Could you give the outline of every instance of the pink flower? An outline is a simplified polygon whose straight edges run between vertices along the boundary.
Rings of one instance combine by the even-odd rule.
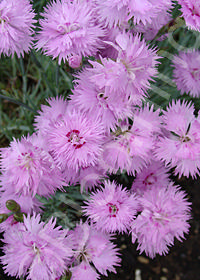
[[[154,18],[158,16],[158,14],[162,13],[172,7],[172,3],[171,0],[160,0],[162,1],[154,0],[142,0],[144,1],[136,0],[129,0],[128,3],[128,8],[130,16],[131,17],[133,17],[133,20],[134,24],[139,24],[141,21],[145,26],[147,23],[151,23]]]
[[[35,123],[34,125],[37,130],[39,130],[40,134],[42,134],[43,137],[45,137],[45,134],[51,129],[51,125],[52,121],[56,123],[62,120],[63,116],[67,110],[68,108],[68,102],[62,97],[57,97],[55,98],[50,98],[46,100],[48,104],[49,105],[41,105],[41,111],[38,112],[39,115],[35,116]]]
[[[34,212],[39,213],[37,212],[41,212],[40,206],[41,208],[42,204],[38,199],[34,197],[34,198],[30,196],[18,195],[12,192],[13,186],[8,186],[8,185],[3,188],[1,186],[0,205],[0,213],[12,214],[11,213],[7,208],[5,203],[9,200],[13,200],[19,205],[21,210],[20,211],[27,214],[31,214]],[[14,219],[13,215],[10,215],[5,221],[0,224],[0,231],[4,231],[9,229],[11,226],[16,224],[17,223],[16,219]]]
[[[122,27],[127,25],[130,16],[128,16],[128,10],[126,5],[128,1],[126,0],[116,0],[112,1],[108,0],[95,0],[95,8],[94,8],[97,15],[98,20],[103,23],[110,28],[112,28],[118,26]]]
[[[186,53],[180,51],[179,55],[174,57],[173,63],[175,68],[173,74],[174,72],[174,80],[180,93],[183,94],[185,93],[197,98],[200,97],[200,51],[194,51]]]
[[[21,194],[25,196],[29,195],[34,197],[36,194],[43,196],[48,196],[53,193],[57,188],[61,188],[62,182],[62,176],[59,170],[50,154],[43,149],[38,142],[37,135],[33,135],[29,137],[22,137],[21,140],[14,140],[10,143],[10,147],[1,149],[1,165],[2,171],[1,180],[2,184],[5,188],[9,186],[15,194]]]
[[[146,90],[151,87],[149,81],[153,79],[151,78],[156,75],[157,71],[156,66],[160,63],[156,60],[160,58],[156,55],[156,49],[151,49],[147,46],[145,41],[141,39],[139,35],[135,35],[134,37],[130,34],[123,33],[116,37],[116,43],[115,48],[117,48],[119,52],[118,54],[117,61],[119,63],[125,67],[125,74],[124,72],[125,79],[123,84],[128,95],[134,101],[138,95],[142,98],[146,94]]]
[[[121,89],[116,87],[113,89],[108,83],[114,83],[113,78],[116,77],[116,82],[119,84],[118,78],[121,74],[121,64],[118,68],[114,61],[109,60],[109,64],[107,72],[111,72],[107,75],[103,76],[104,66],[99,63],[95,63],[98,64],[95,68],[86,68],[80,73],[76,76],[77,78],[74,90],[69,103],[73,106],[80,108],[80,110],[89,114],[91,119],[96,115],[101,119],[102,123],[107,130],[108,131],[115,128],[118,121],[118,119],[123,119],[127,117],[131,117],[132,111],[131,103],[126,95],[125,91],[119,90]],[[112,79],[106,82],[105,83],[105,79],[111,77]],[[105,63],[107,61],[105,58]],[[122,79],[119,80],[122,82]]]
[[[112,233],[116,232],[127,232],[133,219],[134,219],[137,212],[138,204],[135,195],[130,194],[126,188],[122,189],[122,185],[117,185],[113,182],[108,181],[104,183],[105,187],[98,190],[90,195],[89,199],[85,203],[88,205],[83,207],[83,211],[92,221],[97,229],[103,231]]]
[[[193,0],[178,0],[179,4],[182,6],[181,10],[187,26],[192,29],[195,30],[200,31],[200,5],[199,1]]]
[[[175,175],[179,174],[179,178],[182,174],[187,177],[191,176],[195,178],[198,173],[199,175],[200,163],[200,153],[199,155],[200,147],[200,118],[195,118],[194,113],[194,108],[193,104],[184,102],[180,103],[180,99],[177,102],[173,101],[171,105],[168,107],[166,112],[164,112],[163,121],[167,132],[165,136],[161,137],[156,144],[155,150],[155,154],[157,159],[165,161],[166,165],[171,168],[175,167]]]
[[[3,249],[5,255],[1,257],[1,261],[4,267],[4,271],[10,276],[23,277],[27,275],[27,279],[54,280],[58,278],[63,274],[65,269],[67,268],[65,263],[72,255],[72,251],[69,243],[66,237],[67,233],[67,230],[62,230],[60,226],[55,228],[56,220],[50,219],[46,224],[40,221],[40,215],[33,215],[31,218],[29,214],[26,219],[24,215],[24,224],[18,224],[10,230],[6,231],[4,235],[4,243],[6,243]]]
[[[188,222],[190,218],[190,203],[187,201],[185,192],[180,190],[180,188],[170,183],[166,186],[162,187],[162,182],[160,182],[160,186],[155,187],[150,190],[146,191],[142,197],[138,199],[143,208],[141,214],[139,214],[132,224],[132,241],[133,243],[137,240],[139,244],[138,248],[141,254],[144,250],[149,257],[154,258],[156,254],[164,255],[169,252],[168,246],[172,246],[174,243],[174,238],[177,238],[180,242],[183,237],[185,232],[187,234],[190,226]]]
[[[36,37],[38,41],[37,44],[37,48],[43,50],[46,55],[53,56],[53,59],[57,57],[60,64],[62,59],[65,60],[72,55],[76,55],[85,56],[93,55],[97,52],[97,48],[100,47],[100,39],[104,34],[104,32],[100,25],[95,23],[95,19],[93,13],[91,4],[86,1],[76,0],[78,1],[64,1],[66,0],[59,1],[48,4],[44,9],[44,13],[42,15],[44,18],[40,20],[41,29]]]
[[[134,193],[135,192],[139,195],[141,196],[148,190],[155,187],[156,186],[160,187],[161,182],[163,186],[168,185],[169,181],[169,174],[166,173],[169,172],[169,168],[166,168],[163,163],[158,161],[152,160],[149,164],[138,173],[132,185],[131,191]]]
[[[97,231],[93,226],[86,223],[79,223],[74,230],[69,232],[69,240],[71,239],[73,244],[75,242],[76,244],[73,249],[75,261],[70,270],[72,271],[72,279],[76,280],[80,279],[77,275],[83,275],[83,271],[88,272],[90,278],[86,278],[87,273],[83,279],[89,279],[94,280],[99,278],[99,275],[93,271],[90,265],[93,264],[94,268],[100,273],[107,276],[107,270],[116,273],[114,266],[119,266],[120,258],[117,256],[119,255],[118,250],[114,244],[110,241],[112,237],[111,235],[101,232]]]
[[[0,3],[0,53],[8,56],[10,55],[14,56],[14,53],[16,53],[18,57],[23,56],[25,52],[29,51],[32,43],[33,25],[35,22],[34,18],[35,14],[32,9],[32,6],[28,0],[17,0],[19,1],[11,0],[1,0]]]
[[[117,172],[118,169],[125,170],[130,174],[135,174],[135,172],[139,172],[150,160],[149,153],[151,153],[154,147],[155,141],[155,135],[159,133],[160,129],[160,123],[159,110],[153,112],[153,106],[151,107],[148,105],[142,109],[135,111],[133,122],[132,126],[127,125],[119,127],[113,134],[111,140],[104,144],[104,149],[102,154],[101,163],[102,165],[107,167],[111,172]]]
[[[134,27],[134,32],[144,33],[143,34],[145,40],[153,40],[157,34],[160,29],[170,21],[171,17],[169,13],[165,10],[161,11],[156,17],[152,18],[152,20],[150,24],[149,22],[145,24],[141,22]],[[165,34],[158,39],[160,40],[165,38]]]
[[[57,123],[51,122],[51,129],[47,133],[47,141],[49,149],[55,161],[62,171],[65,171],[65,168],[73,169],[77,172],[80,168],[84,168],[92,165],[93,167],[98,161],[98,159],[102,151],[102,146],[104,138],[104,129],[99,119],[98,118],[94,119],[90,118],[88,115],[83,113],[78,110],[72,108],[71,110],[69,109],[63,117],[61,121]]]
[[[107,177],[106,172],[107,171],[98,165],[94,165],[96,166],[91,166],[86,168],[82,168],[80,171],[80,174],[78,179],[80,183],[81,189],[81,193],[84,191],[88,192],[87,191],[92,189],[96,186],[100,184],[103,179],[103,178]]]
[[[75,266],[70,269],[72,273],[71,280],[95,280],[100,278],[100,276],[92,266],[85,261],[82,261],[80,264]]]

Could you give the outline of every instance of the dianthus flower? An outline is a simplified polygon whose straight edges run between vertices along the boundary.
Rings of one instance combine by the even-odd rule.
[[[80,169],[80,171],[79,178],[78,178],[81,188],[81,192],[90,190],[94,188],[96,186],[100,184],[103,178],[107,177],[106,172],[107,171],[98,165],[94,165],[96,166],[92,166],[85,168]]]
[[[185,93],[197,98],[200,97],[200,51],[194,51],[186,53],[180,51],[179,55],[174,57],[173,63],[175,68],[173,73],[174,75],[174,82],[176,83],[177,87],[181,94]]]
[[[168,246],[173,245],[175,237],[180,241],[184,238],[184,233],[187,234],[190,226],[188,222],[190,218],[190,203],[187,201],[185,192],[180,190],[180,188],[170,183],[166,186],[162,187],[162,182],[160,182],[160,186],[155,187],[150,190],[147,190],[138,200],[142,206],[142,211],[132,223],[132,241],[133,243],[137,240],[139,244],[138,248],[141,254],[144,250],[149,257],[154,258],[156,254],[165,255],[169,250]]]
[[[141,40],[141,38],[138,34],[134,36],[131,34],[127,34],[123,33],[116,37],[116,45],[112,45],[118,50],[118,56],[116,62],[124,66],[125,73],[123,73],[124,77],[124,82],[123,84],[128,96],[134,100],[137,95],[141,97],[145,95],[146,91],[150,86],[149,82],[157,73],[156,65],[157,66],[159,62],[156,60],[160,58],[156,55],[156,49],[150,49],[146,44],[145,40]]]
[[[18,195],[12,192],[13,187],[6,186],[6,188],[1,187],[0,200],[0,213],[3,214],[9,214],[9,216],[4,222],[0,223],[0,231],[4,231],[10,228],[11,226],[16,224],[17,222],[13,215],[10,215],[11,213],[6,206],[6,202],[10,200],[14,200],[20,207],[20,210],[22,213],[31,214],[34,212],[39,213],[37,212],[41,212],[40,206],[41,208],[42,204],[37,198],[28,195],[26,196],[22,195]]]
[[[115,245],[111,241],[112,235],[97,231],[93,226],[86,223],[79,223],[74,230],[69,232],[69,238],[75,246],[73,247],[74,255],[74,262],[71,269],[72,275],[72,280],[89,279],[94,280],[99,278],[99,273],[107,276],[107,271],[116,273],[115,266],[119,266],[120,260],[118,250]],[[78,277],[83,275],[83,278]],[[87,272],[89,277],[87,279]]]
[[[127,4],[128,0],[116,0],[112,1],[108,0],[94,0],[95,4],[94,9],[96,13],[98,20],[103,23],[110,28],[112,28],[118,26],[126,26],[130,17],[129,18],[128,13]]]
[[[71,98],[70,104],[80,108],[81,111],[86,112],[92,117],[97,115],[101,120],[104,126],[108,130],[115,129],[118,119],[123,119],[127,117],[131,117],[132,111],[131,103],[125,91],[120,90],[116,86],[114,89],[109,86],[109,80],[106,85],[104,82],[106,78],[98,76],[96,69],[90,68],[86,68],[76,76],[77,80],[75,80],[76,84],[74,90],[72,90],[73,94]],[[110,60],[108,71],[110,71],[109,77],[116,77],[116,81],[119,85],[118,77],[123,84],[123,81],[120,77],[121,73],[121,65],[116,65],[115,62]],[[98,74],[102,71],[104,67],[99,64]],[[101,79],[98,83],[97,79]]]
[[[62,177],[61,173],[50,154],[43,149],[38,142],[37,135],[31,135],[33,136],[23,137],[19,140],[14,139],[10,144],[10,147],[4,148],[1,149],[1,162],[2,174],[0,178],[4,188],[9,187],[13,188],[13,192],[17,194],[30,195],[34,197],[36,194],[43,196],[48,196],[53,193],[57,188],[61,188],[62,182]]]
[[[41,29],[35,38],[38,40],[37,44],[37,48],[43,50],[46,55],[53,56],[53,59],[57,57],[59,62],[60,64],[62,59],[65,61],[72,55],[79,55],[88,56],[93,55],[97,52],[97,48],[100,47],[100,37],[104,35],[104,32],[100,25],[96,24],[91,5],[88,1],[75,0],[71,1],[61,0],[57,0],[47,5],[44,9],[44,13],[42,13],[43,19],[40,20]]]
[[[200,5],[199,1],[193,0],[178,0],[178,3],[182,6],[181,10],[187,26],[191,29],[195,30],[200,31]]]
[[[73,169],[77,172],[81,167],[84,168],[96,164],[100,155],[102,151],[102,146],[104,139],[104,129],[99,119],[94,117],[93,119],[86,114],[81,112],[75,108],[67,111],[60,122],[52,122],[51,128],[47,133],[47,138],[48,148],[56,162],[63,172],[66,168]]]
[[[50,98],[46,100],[48,104],[49,105],[41,105],[41,111],[39,111],[37,116],[35,118],[35,123],[34,125],[37,130],[39,130],[40,134],[44,137],[47,132],[47,131],[51,129],[51,123],[54,122],[56,123],[62,120],[63,116],[65,113],[68,107],[68,102],[61,97],[58,97],[54,98]]]
[[[175,167],[175,175],[179,174],[180,178],[182,174],[187,177],[191,176],[195,178],[198,173],[199,175],[200,163],[200,118],[195,118],[194,113],[194,108],[193,104],[184,102],[184,100],[181,105],[180,99],[177,101],[172,101],[172,103],[163,114],[163,123],[167,132],[162,138],[161,136],[159,140],[156,144],[155,150],[155,154],[157,159],[165,161],[166,165],[171,168]]]
[[[164,9],[164,11],[159,13],[154,19],[153,17],[151,23],[149,23],[145,24],[141,22],[135,26],[134,27],[134,32],[136,32],[143,33],[143,37],[148,41],[149,40],[153,40],[157,34],[160,29],[169,22],[171,18],[170,14],[166,11]],[[160,37],[159,40],[161,40],[165,38],[165,35],[164,35]]]
[[[170,9],[172,7],[172,3],[171,0],[160,0],[162,1],[154,0],[142,0],[144,1],[136,0],[128,0],[128,4],[127,5],[129,11],[129,15],[134,18],[133,19],[134,24],[137,24],[141,22],[145,25],[148,23],[151,23],[154,18],[157,17],[158,14],[163,13],[163,11]]]
[[[169,168],[166,168],[162,162],[158,161],[152,160],[149,164],[138,173],[132,185],[131,191],[137,193],[137,194],[142,196],[145,192],[153,187],[163,185],[168,185],[169,181],[169,174],[166,173],[169,172]]]
[[[110,140],[104,146],[101,163],[104,167],[104,165],[112,172],[116,172],[120,168],[121,170],[125,169],[129,174],[135,174],[135,172],[140,172],[143,167],[151,160],[149,154],[152,150],[154,148],[155,136],[160,130],[160,123],[159,110],[153,112],[153,106],[151,107],[148,105],[142,109],[136,110],[134,115],[133,124],[131,128],[127,125],[118,128],[113,134]]]
[[[27,279],[36,280],[53,280],[58,279],[63,274],[65,269],[67,268],[65,263],[72,255],[72,251],[69,243],[67,239],[67,230],[63,230],[60,226],[55,228],[56,220],[50,219],[46,224],[40,221],[40,215],[34,215],[31,218],[29,214],[26,219],[24,215],[24,223],[19,223],[10,230],[6,231],[4,235],[4,243],[6,244],[3,249],[5,255],[1,257],[1,261],[4,267],[4,271],[10,276],[23,277],[27,275]]]
[[[35,22],[34,18],[35,14],[32,9],[32,6],[28,0],[1,0],[0,3],[0,56],[3,52],[3,54],[8,56],[10,55],[14,56],[14,53],[16,53],[18,57],[23,56],[24,52],[28,52],[31,46],[32,40],[33,29],[33,25]]]
[[[89,200],[84,202],[88,205],[83,207],[83,212],[94,222],[94,226],[99,230],[112,233],[116,232],[126,232],[130,227],[131,222],[132,222],[136,215],[138,206],[137,199],[135,195],[129,193],[125,187],[123,190],[121,185],[117,185],[113,182],[108,181],[104,183],[105,187],[100,189],[95,192],[91,193]]]

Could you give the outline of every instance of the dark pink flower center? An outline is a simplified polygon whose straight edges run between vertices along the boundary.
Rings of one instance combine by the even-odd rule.
[[[74,130],[71,131],[66,134],[66,137],[68,137],[68,142],[69,142],[76,148],[74,149],[78,149],[80,148],[86,143],[84,139],[79,135],[80,133],[79,131],[74,129]]]
[[[152,185],[157,182],[157,178],[153,172],[151,173],[147,176],[145,178],[143,181],[143,183],[145,186],[150,185]]]
[[[194,68],[191,73],[192,77],[196,80],[194,81],[199,81],[200,79],[200,69]]]
[[[115,204],[109,203],[107,204],[109,211],[110,217],[116,217],[116,213],[117,214],[119,209],[118,208]]]

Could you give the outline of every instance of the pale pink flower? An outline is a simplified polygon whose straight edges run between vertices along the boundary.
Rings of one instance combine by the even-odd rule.
[[[108,0],[95,0],[95,8],[94,8],[97,15],[98,20],[103,23],[110,28],[112,28],[118,26],[123,27],[121,26],[126,26],[130,17],[131,16],[128,16],[127,2],[129,1],[125,0],[116,0],[112,1]]]
[[[33,25],[35,22],[34,18],[35,14],[32,9],[32,4],[27,0],[1,0],[0,3],[0,53],[8,56],[10,55],[14,56],[14,53],[16,53],[18,57],[23,56],[25,51],[27,53],[30,49],[32,44]]]
[[[78,110],[72,108],[67,110],[61,121],[57,123],[53,122],[51,124],[51,129],[47,133],[47,140],[48,148],[52,155],[55,161],[62,171],[65,171],[65,168],[73,169],[77,172],[80,168],[84,168],[92,165],[94,166],[98,161],[98,159],[102,151],[102,146],[104,139],[104,129],[99,119],[97,118],[91,119],[87,114],[83,113]]]
[[[193,97],[200,97],[200,51],[196,51],[194,50],[191,52],[185,53],[180,51],[179,55],[175,56],[173,60],[173,65],[175,68],[173,72],[174,80],[180,93],[182,94],[186,93]]]
[[[46,100],[48,104],[49,105],[41,105],[41,109],[35,117],[35,121],[34,125],[37,130],[39,130],[40,134],[44,137],[45,137],[45,135],[51,128],[51,123],[54,122],[56,123],[62,120],[63,116],[67,110],[68,106],[69,106],[67,100],[63,100],[65,99],[62,97],[57,97],[55,98],[50,98]]]
[[[97,68],[97,72],[95,68],[86,68],[80,73],[76,75],[75,86],[74,90],[72,90],[73,94],[69,103],[79,108],[84,112],[87,112],[90,116],[91,120],[96,115],[101,119],[102,123],[107,130],[114,129],[119,119],[123,119],[132,116],[132,108],[131,103],[125,91],[120,90],[116,86],[114,90],[109,86],[109,81],[104,85],[105,77],[100,78],[100,74],[103,70],[102,69],[103,67],[99,62]],[[117,83],[119,83],[117,80],[121,73],[121,64],[118,69],[114,61],[109,60],[109,68],[107,71],[108,73],[110,69],[109,77],[116,78]],[[96,80],[99,79],[99,81]]]
[[[200,31],[200,5],[199,1],[193,0],[178,0],[178,3],[182,6],[181,9],[184,18],[187,26],[191,29],[195,30]]]
[[[154,18],[157,17],[158,14],[162,13],[172,7],[172,3],[171,0],[160,0],[162,1],[154,0],[141,0],[143,1],[137,0],[129,0],[128,3],[128,8],[130,17],[133,17],[133,20],[134,24],[137,24],[141,22],[145,25],[148,23],[151,23]]]
[[[128,96],[134,100],[138,94],[141,98],[146,95],[146,91],[150,86],[150,82],[153,77],[157,75],[157,71],[156,66],[160,63],[157,61],[159,58],[156,53],[156,48],[152,49],[147,46],[145,40],[141,40],[141,38],[138,34],[134,36],[131,34],[124,33],[120,34],[116,37],[116,45],[112,45],[119,51],[118,56],[116,61],[124,66],[126,73],[124,73],[125,79],[123,84]]]
[[[152,19],[151,23],[147,23],[145,24],[141,22],[135,26],[134,27],[134,32],[143,33],[143,37],[148,41],[149,40],[153,40],[157,34],[160,29],[169,22],[171,18],[170,14],[166,11],[165,10],[161,12],[155,17],[153,18]],[[161,40],[165,38],[165,36],[162,36],[158,39]]]
[[[153,150],[155,142],[155,135],[159,133],[160,129],[160,123],[159,110],[153,112],[153,106],[151,107],[148,105],[143,108],[144,109],[136,110],[133,119],[133,124],[130,128],[127,124],[123,127],[119,127],[113,134],[111,138],[108,142],[104,144],[102,156],[101,161],[102,166],[106,166],[111,172],[116,172],[118,169],[123,170],[125,169],[129,174],[135,174],[135,172],[139,172],[150,160],[149,154]]]
[[[3,248],[4,256],[1,257],[1,261],[5,272],[10,276],[23,277],[27,275],[27,279],[38,280],[55,280],[61,276],[67,268],[66,266],[66,262],[72,255],[72,251],[71,246],[67,240],[66,236],[69,231],[61,229],[61,227],[55,227],[56,223],[56,220],[50,219],[46,224],[40,221],[40,215],[34,215],[31,218],[29,214],[26,218],[24,215],[24,223],[19,223],[10,230],[6,231],[4,235],[4,243],[6,244]]]
[[[40,206],[41,208],[42,204],[37,198],[36,198],[29,195],[26,196],[22,195],[17,195],[11,191],[15,188],[14,187],[6,185],[8,186],[2,187],[1,186],[0,203],[0,213],[10,214],[11,213],[6,206],[6,202],[9,200],[13,200],[19,205],[21,210],[20,211],[27,214],[31,214],[34,212],[39,213],[37,212],[41,212]],[[13,215],[10,215],[5,221],[0,224],[0,231],[4,231],[8,229],[13,225],[17,223],[16,219],[14,219]]]
[[[4,148],[1,149],[1,159],[0,161],[2,170],[2,174],[0,178],[3,186],[6,188],[6,186],[13,188],[12,192],[16,194],[22,194],[25,196],[30,195],[34,197],[36,194],[43,196],[50,196],[48,195],[53,194],[56,189],[62,189],[62,175],[50,154],[43,149],[38,142],[37,135],[31,135],[33,136],[23,137],[19,140],[14,139],[10,144],[10,147]]]
[[[167,166],[171,168],[175,167],[175,174],[181,176],[183,175],[187,177],[190,175],[194,178],[199,173],[200,165],[200,118],[195,118],[194,113],[194,107],[192,103],[187,103],[184,101],[181,103],[179,99],[178,101],[172,101],[172,103],[167,109],[164,113],[163,118],[164,127],[168,133],[159,139],[160,140],[156,143],[155,152],[156,158],[164,161]]]
[[[142,206],[142,211],[132,223],[132,241],[133,243],[137,240],[139,244],[137,249],[139,249],[141,254],[144,251],[149,257],[154,258],[156,254],[164,255],[170,251],[168,247],[174,245],[174,238],[176,238],[180,241],[184,238],[184,234],[188,233],[190,225],[189,226],[188,220],[191,218],[190,213],[190,205],[191,203],[187,201],[185,192],[180,190],[180,188],[170,183],[166,186],[162,186],[162,182],[160,182],[160,186],[155,187],[150,190],[147,190],[138,200]]]
[[[116,273],[115,266],[119,266],[120,260],[118,250],[115,245],[111,241],[112,235],[97,231],[93,226],[86,223],[79,223],[74,230],[69,232],[69,240],[71,239],[73,244],[76,243],[73,249],[74,253],[74,257],[75,259],[71,269],[72,273],[72,279],[77,280],[78,275],[83,275],[83,271],[88,272],[90,278],[86,278],[86,274],[84,279],[89,279],[94,280],[99,278],[99,274],[97,273],[87,266],[93,265],[97,272],[106,276],[108,271]]]
[[[160,187],[161,185],[163,186],[168,185],[169,181],[170,181],[168,171],[169,173],[169,168],[166,168],[162,162],[158,161],[152,160],[146,167],[141,170],[141,172],[137,173],[136,178],[133,183],[131,189],[132,192],[137,194],[141,196],[148,190],[155,187],[156,186]]]
[[[71,55],[90,56],[94,55],[97,51],[101,44],[100,37],[104,36],[104,32],[100,25],[95,23],[95,20],[93,12],[91,3],[84,1],[79,0],[69,1],[64,0],[60,1],[58,0],[46,5],[48,6],[44,8],[44,13],[42,13],[43,19],[40,20],[41,29],[35,38],[38,40],[37,45],[37,49],[42,49],[45,54],[53,57],[53,59],[57,57],[60,64],[63,58],[65,62]]]
[[[96,192],[91,193],[90,197],[89,197],[88,201],[85,201],[86,206],[83,207],[84,214],[88,216],[92,221],[97,229],[106,232],[114,233],[115,232],[126,232],[130,228],[130,224],[136,216],[138,206],[137,199],[135,195],[129,193],[127,189],[122,187],[121,185],[117,185],[115,182],[105,181],[104,186],[106,187],[98,189]]]

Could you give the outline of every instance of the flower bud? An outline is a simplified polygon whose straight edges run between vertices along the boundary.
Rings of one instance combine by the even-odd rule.
[[[74,55],[68,58],[68,63],[71,68],[76,69],[81,67],[82,61],[82,56],[78,55]]]
[[[4,222],[9,216],[8,214],[0,214],[0,223]]]
[[[19,212],[21,209],[20,205],[14,200],[8,200],[7,199],[6,204],[7,209],[13,212]]]

